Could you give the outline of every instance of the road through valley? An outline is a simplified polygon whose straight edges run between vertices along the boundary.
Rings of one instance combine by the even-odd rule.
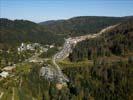
[[[117,26],[119,24],[111,26],[110,26],[101,30],[99,33],[86,35],[82,36],[74,37],[66,39],[64,44],[62,50],[58,52],[53,56],[52,61],[58,72],[59,80],[60,83],[69,82],[69,79],[64,75],[63,75],[62,71],[59,66],[59,65],[55,62],[63,60],[67,57],[68,57],[70,53],[71,53],[73,49],[76,45],[77,43],[87,39],[90,39],[95,38],[99,36],[109,30]]]

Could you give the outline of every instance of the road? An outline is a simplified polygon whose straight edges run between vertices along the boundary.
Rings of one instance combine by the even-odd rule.
[[[15,92],[14,88],[12,88],[12,93],[13,91],[12,96],[12,100],[14,100]]]
[[[0,100],[1,100],[1,99],[4,94],[4,92],[1,92],[0,96]]]
[[[117,26],[118,25],[120,24],[115,25],[111,26],[110,26],[101,30],[99,33],[86,35],[82,36],[74,37],[66,39],[64,45],[63,44],[63,49],[55,54],[52,59],[52,61],[56,68],[58,72],[58,76],[60,77],[60,81],[59,79],[60,83],[67,82],[69,82],[69,80],[62,72],[62,71],[59,66],[56,62],[56,61],[60,61],[65,59],[65,58],[69,56],[69,55],[72,51],[73,49],[76,45],[78,43],[84,40],[89,39],[95,38],[99,36],[109,30]]]

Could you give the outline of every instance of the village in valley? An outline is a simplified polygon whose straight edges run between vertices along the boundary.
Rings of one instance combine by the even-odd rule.
[[[133,0],[0,0],[0,100],[133,100]]]
[[[64,39],[64,44],[61,46],[54,43],[49,44],[33,43],[34,42],[27,43],[23,42],[16,46],[16,47],[6,50],[0,50],[0,85],[1,83],[0,92],[0,99],[2,98],[11,97],[8,95],[11,95],[14,100],[14,97],[18,98],[17,92],[18,94],[21,88],[22,90],[24,85],[25,87],[25,91],[30,90],[30,86],[26,87],[28,85],[32,85],[33,82],[35,88],[37,83],[40,92],[40,85],[42,82],[42,87],[46,82],[52,92],[52,88],[49,86],[53,86],[56,90],[60,90],[65,89],[70,86],[70,89],[75,89],[74,85],[70,83],[72,83],[74,79],[70,75],[69,77],[64,74],[64,68],[69,66],[69,67],[73,68],[74,67],[76,68],[83,65],[87,67],[88,66],[92,66],[94,65],[98,62],[89,58],[91,58],[89,55],[89,57],[85,59],[79,60],[77,62],[71,61],[70,55],[71,55],[78,44],[79,42],[83,42],[87,40],[96,39],[101,38],[105,33],[114,28],[120,25],[121,24],[117,24],[115,25],[109,26],[96,33],[84,35],[80,36],[72,37],[69,36],[68,38]],[[98,60],[100,65],[104,62],[103,61],[102,59]],[[79,54],[82,58],[82,54],[80,55],[77,51],[77,56],[74,58],[78,58]],[[116,56],[114,57],[117,57],[116,61],[120,61],[120,59]],[[89,51],[88,53],[89,49],[87,49],[88,54],[85,54],[88,56],[90,52]],[[77,76],[82,79],[83,79],[83,77],[79,75]],[[133,58],[129,59],[132,63],[132,59]],[[113,61],[112,59],[108,57],[110,59]],[[77,71],[73,71],[74,73]],[[38,81],[40,81],[39,85]],[[126,61],[128,61],[127,58]],[[9,90],[8,91],[8,92],[5,91]]]
[[[46,45],[42,46],[41,44],[37,43],[28,43],[30,44],[25,43],[21,43],[21,44],[17,49],[16,51],[18,52],[15,52],[19,55],[20,55],[24,52],[28,52],[32,54],[32,57],[30,54],[30,57],[25,59],[24,58],[22,62],[21,59],[18,59],[19,62],[13,63],[15,62],[8,62],[8,63],[7,65],[2,67],[2,69],[0,69],[0,77],[1,79],[13,76],[13,74],[12,74],[14,71],[17,65],[19,64],[27,61],[28,62],[39,62],[39,59],[36,59],[37,56],[40,56],[38,55],[44,52],[45,53],[50,49],[54,48],[55,47],[54,44],[50,45]],[[1,58],[1,65],[5,62],[4,59]],[[7,54],[11,52],[9,51],[6,52]],[[2,50],[0,51],[1,53],[2,51]]]
[[[22,59],[18,59],[18,62],[14,63],[12,62],[8,62],[8,65],[5,66],[1,69],[0,76],[2,79],[7,77],[11,77],[13,76],[12,72],[15,70],[17,65],[22,64],[27,62],[34,63],[38,63],[42,64],[47,62],[48,60],[52,60],[50,61],[54,64],[51,66],[55,66],[58,68],[53,67],[53,68],[48,67],[49,65],[45,66],[47,67],[42,66],[41,73],[42,76],[43,74],[46,78],[47,79],[55,80],[55,75],[57,79],[57,76],[63,76],[63,75],[60,68],[59,67],[58,65],[57,67],[56,61],[65,59],[65,58],[69,56],[69,55],[72,51],[72,50],[78,42],[82,41],[86,39],[95,38],[99,36],[107,30],[113,29],[111,28],[118,26],[116,25],[113,26],[110,26],[100,31],[99,33],[95,34],[82,36],[76,37],[70,37],[67,39],[65,39],[65,43],[64,43],[63,47],[56,47],[55,44],[47,45],[49,44],[45,45],[42,45],[38,43],[21,43],[19,47],[18,45],[16,52],[19,55],[23,55],[28,57],[24,57],[23,61]],[[51,58],[47,57],[41,58],[40,55],[45,53],[46,55],[50,49],[55,49],[53,48],[57,48],[57,51],[53,53],[56,53],[51,55],[53,56],[49,57]],[[10,53],[10,51],[7,51],[7,53]],[[55,70],[57,70],[57,71],[55,74]],[[61,77],[60,77],[61,79],[65,77]],[[68,80],[68,79],[64,79],[65,80],[69,81]],[[63,82],[61,80],[61,83]],[[50,69],[52,68],[52,70]],[[2,53],[2,50],[1,51]],[[59,51],[60,50],[62,51]],[[58,51],[60,52],[57,52]],[[26,54],[27,53],[29,54]],[[58,74],[60,75],[57,75]]]

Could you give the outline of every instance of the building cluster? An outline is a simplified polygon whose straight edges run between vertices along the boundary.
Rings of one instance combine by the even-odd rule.
[[[36,43],[31,44],[21,43],[20,47],[18,47],[18,51],[20,52],[28,50],[34,51],[36,48],[40,46],[40,44]]]
[[[47,48],[54,48],[55,47],[54,44],[48,45],[48,44],[44,46]]]
[[[24,43],[20,43],[22,44],[18,47],[18,52],[20,52],[28,50],[35,51],[36,50],[40,50],[40,52],[47,52],[49,48],[54,48],[54,47],[53,43],[52,45],[47,45],[43,46],[38,43],[32,43],[28,44]]]

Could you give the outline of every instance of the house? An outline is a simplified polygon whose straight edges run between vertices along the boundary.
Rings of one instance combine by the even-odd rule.
[[[48,50],[48,48],[40,47],[40,52],[47,52]]]
[[[29,50],[33,51],[37,49],[35,48],[41,48],[41,45],[38,43],[30,43],[32,44],[21,43],[20,47],[18,47],[18,52],[20,52],[24,51]]]
[[[54,46],[55,45],[50,45],[49,48],[53,48]]]
[[[20,47],[18,47],[18,50],[19,52],[27,50],[26,49],[26,45],[23,43],[22,42]]]
[[[32,45],[31,44],[27,44],[27,48],[28,50],[33,49]]]
[[[4,71],[0,73],[0,76],[4,78],[5,78],[10,74],[8,72]]]
[[[50,47],[48,46],[50,45],[45,45],[46,48]]]

